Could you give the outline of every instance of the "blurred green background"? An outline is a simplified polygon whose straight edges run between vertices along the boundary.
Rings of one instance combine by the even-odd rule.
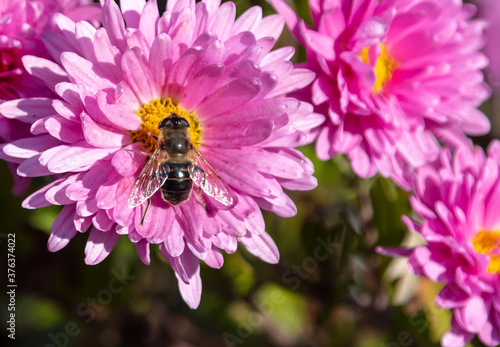
[[[60,209],[55,206],[37,210],[24,210],[20,206],[24,197],[12,197],[12,179],[6,163],[0,162],[0,242],[2,302],[7,304],[7,232],[16,234],[16,340],[7,339],[8,312],[2,303],[0,319],[3,323],[0,346],[82,346],[111,347],[124,346],[344,346],[381,347],[439,346],[440,336],[449,329],[450,313],[435,306],[434,298],[441,286],[408,274],[405,259],[394,260],[375,253],[375,246],[399,246],[402,241],[413,242],[401,220],[401,215],[411,215],[407,193],[397,188],[391,181],[377,177],[363,181],[353,174],[346,159],[340,156],[326,162],[316,160],[312,145],[301,149],[315,164],[319,187],[310,192],[289,192],[298,207],[298,215],[287,220],[265,212],[267,230],[280,248],[281,259],[278,265],[266,264],[239,247],[238,252],[225,256],[225,264],[219,271],[202,264],[203,295],[198,310],[190,310],[180,296],[175,275],[154,245],[152,249],[152,264],[146,267],[140,260],[132,243],[123,236],[109,257],[96,266],[86,266],[83,260],[87,235],[79,234],[61,251],[51,254],[46,247],[51,224]],[[265,15],[274,12],[265,2],[241,0],[236,2],[239,13],[256,4],[263,6]],[[285,32],[276,46],[295,45],[289,33]],[[305,1],[296,1],[303,18],[307,17],[308,9]],[[33,181],[30,193],[48,182],[39,179]],[[492,100],[482,107],[487,114],[493,115],[493,104]],[[489,136],[474,140],[484,146],[491,140]],[[304,52],[298,49],[295,60],[304,59]],[[469,346],[483,346],[476,338]]]

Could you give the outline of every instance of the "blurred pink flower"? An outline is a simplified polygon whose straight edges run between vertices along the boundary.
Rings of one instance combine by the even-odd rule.
[[[49,57],[42,42],[42,37],[45,31],[53,29],[52,16],[56,13],[60,12],[75,20],[82,19],[95,21],[99,17],[100,10],[98,6],[87,0],[34,0],[30,1],[4,0],[0,3],[0,100],[8,100],[21,97],[38,96],[47,96],[50,92],[42,81],[26,72],[21,60],[24,55],[32,55]]]
[[[4,0],[0,2],[0,102],[25,97],[32,97],[37,96],[46,97],[53,94],[40,79],[28,73],[23,66],[22,58],[27,55],[49,58],[48,53],[42,42],[43,35],[49,30],[55,30],[52,20],[52,16],[59,11],[74,19],[81,19],[92,20],[95,25],[100,14],[100,7],[87,0],[34,0],[30,1]],[[3,118],[0,114],[0,143],[16,140],[26,136],[29,132],[29,125],[14,119]],[[13,193],[17,195],[22,194],[29,184],[29,180],[15,174],[17,165],[11,162],[10,166],[13,172],[14,182]]]
[[[284,95],[311,82],[315,75],[308,70],[294,68],[290,60],[294,48],[287,47],[271,51],[284,25],[282,18],[276,14],[262,19],[261,7],[252,7],[235,20],[235,6],[232,2],[181,0],[168,2],[166,11],[160,18],[156,1],[121,0],[121,11],[113,1],[105,1],[102,12],[103,28],[96,30],[86,22],[74,22],[60,14],[54,18],[63,35],[47,39],[47,46],[60,65],[41,58],[25,57],[24,62],[28,70],[42,79],[59,97],[14,100],[0,105],[0,112],[31,125],[32,136],[3,146],[2,150],[9,159],[21,161],[18,173],[25,176],[59,175],[57,180],[25,199],[25,208],[38,208],[53,204],[65,205],[52,227],[48,245],[50,251],[60,250],[79,232],[90,231],[85,251],[87,264],[97,264],[111,252],[120,235],[126,235],[134,243],[143,262],[150,264],[149,244],[158,244],[162,253],[174,269],[182,296],[190,307],[197,308],[201,295],[200,260],[217,269],[224,263],[220,249],[233,253],[239,241],[253,254],[270,263],[279,262],[278,249],[265,230],[261,208],[286,216],[294,216],[297,208],[282,189],[309,190],[316,186],[312,163],[293,147],[303,143],[308,130],[322,123],[324,118],[313,113],[313,106]],[[145,164],[146,156],[122,148],[152,153],[155,148],[159,122],[174,111],[189,121],[192,142],[215,168],[229,187],[238,203],[231,209],[218,208],[211,199],[204,198],[211,211],[205,210],[196,191],[176,207],[162,200],[159,191],[152,196],[152,203],[142,225],[146,202],[134,208],[129,208],[128,199],[134,182]]]
[[[381,252],[390,255],[409,255],[408,263],[411,271],[434,281],[446,284],[437,297],[436,303],[443,308],[453,310],[451,331],[445,334],[442,339],[442,346],[463,346],[477,334],[481,341],[488,346],[496,346],[500,344],[500,216],[499,212],[500,194],[500,141],[493,141],[488,150],[488,156],[479,148],[469,149],[465,147],[459,149],[452,160],[448,150],[443,151],[436,166],[424,165],[416,171],[414,185],[414,194],[411,199],[411,205],[419,217],[418,222],[404,216],[404,220],[411,230],[419,232],[428,244],[408,250],[398,250],[382,249]]]
[[[311,100],[317,111],[327,116],[325,123],[315,130],[317,156],[324,161],[339,153],[348,154],[354,171],[361,177],[369,177],[378,172],[383,176],[391,178],[405,189],[409,189],[413,169],[435,160],[440,153],[440,141],[454,148],[470,144],[466,135],[480,135],[489,132],[490,125],[486,116],[476,109],[489,95],[489,90],[483,82],[483,75],[479,70],[487,66],[487,59],[478,51],[483,44],[483,22],[471,20],[476,8],[456,0],[335,0],[331,1],[309,0],[314,25],[308,26],[281,0],[269,0],[283,16],[288,26],[307,51],[307,61],[301,66],[313,70],[318,75],[310,87],[294,95],[303,100]]]

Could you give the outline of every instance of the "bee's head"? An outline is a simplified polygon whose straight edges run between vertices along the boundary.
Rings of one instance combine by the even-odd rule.
[[[180,116],[173,112],[170,116],[163,118],[158,125],[158,129],[161,129],[165,127],[168,127],[176,129],[185,128],[189,128],[189,124],[187,120],[184,118]]]

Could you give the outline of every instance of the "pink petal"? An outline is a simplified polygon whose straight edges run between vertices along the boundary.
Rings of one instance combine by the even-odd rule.
[[[36,120],[55,114],[55,112],[52,106],[52,99],[48,98],[31,98],[27,99],[19,99],[6,101],[0,104],[0,113],[5,117],[11,119],[17,119],[26,123],[34,123]]]
[[[107,257],[114,247],[118,240],[120,236],[113,231],[105,232],[100,231],[93,227],[90,232],[88,240],[85,249],[85,263],[88,265],[94,265],[99,263]]]
[[[46,59],[29,55],[25,55],[22,59],[24,65],[27,71],[32,75],[39,78],[53,91],[55,91],[55,87],[58,83],[63,82],[67,82],[68,78],[66,72],[57,64]]]
[[[61,151],[52,156],[47,163],[47,166],[50,171],[54,173],[59,173],[71,171],[83,171],[87,170],[95,164],[99,160],[107,157],[116,151],[116,149],[106,149],[94,148],[82,143],[78,143],[71,146],[60,146]]]
[[[145,240],[141,240],[134,245],[136,245],[136,249],[140,258],[143,262],[146,265],[150,265],[150,252],[149,243]]]
[[[208,251],[208,254],[204,261],[209,266],[213,268],[217,268],[217,269],[221,268],[224,262],[224,259],[222,254],[219,249],[218,250],[215,246],[211,246],[213,247]]]
[[[198,307],[201,300],[202,285],[199,266],[198,267],[197,272],[191,277],[188,284],[182,281],[176,272],[176,276],[178,280],[178,284],[181,295],[183,299],[187,304],[190,308],[195,309]]]
[[[143,9],[146,4],[145,0],[121,0],[120,5],[123,16],[127,24],[127,27],[132,28],[139,28],[140,15]]]
[[[262,86],[262,84],[260,80],[256,78],[242,78],[231,82],[210,95],[198,105],[195,111],[199,114],[203,114],[206,117],[213,117],[230,111],[245,104],[258,94]]]
[[[239,238],[240,242],[246,247],[249,252],[267,262],[273,264],[279,263],[279,252],[277,247],[272,239],[267,232],[262,232],[260,235],[248,234],[243,237]]]
[[[150,46],[151,46],[156,36],[156,32],[158,24],[159,18],[158,4],[156,0],[149,0],[144,7],[141,14],[139,25],[139,29],[146,39]]]
[[[272,97],[284,95],[303,88],[310,84],[316,77],[315,73],[307,69],[296,68],[282,81],[280,83],[272,92],[268,94],[268,97]]]
[[[111,148],[122,147],[130,142],[130,134],[126,131],[117,131],[105,125],[96,123],[86,112],[82,112],[81,116],[81,120],[83,132],[86,142],[91,145],[96,147],[107,148]]]
[[[123,20],[122,15],[118,6],[114,1],[106,1],[103,7],[102,14],[102,22],[107,31],[112,44],[114,45],[123,52],[127,48],[125,32],[125,28]]]
[[[123,55],[121,62],[122,69],[127,82],[139,101],[144,104],[149,102],[159,96],[159,92],[156,87],[156,84],[152,83],[154,79],[146,59],[138,47],[133,47],[126,51]]]
[[[150,66],[152,75],[153,75],[157,85],[161,88],[165,84],[167,73],[172,63],[172,54],[173,50],[171,37],[165,33],[160,33],[154,40],[151,47],[149,58],[149,66]]]
[[[99,90],[108,89],[106,88],[114,89],[115,85],[96,70],[93,63],[72,52],[63,52],[61,55],[61,61],[69,76],[74,83],[83,85],[89,90],[95,93]]]
[[[185,246],[185,242],[183,237],[184,235],[184,231],[179,223],[176,218],[172,220],[172,224],[170,230],[167,234],[164,244],[166,251],[173,257],[177,257],[181,255],[184,251]]]
[[[48,250],[51,252],[55,252],[65,247],[74,236],[76,235],[77,231],[75,227],[73,222],[73,218],[75,213],[75,204],[70,204],[72,205],[67,205],[63,208],[54,221],[51,228],[51,233],[48,242]]]

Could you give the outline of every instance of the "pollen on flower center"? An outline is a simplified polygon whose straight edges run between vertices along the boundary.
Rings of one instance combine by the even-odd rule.
[[[135,111],[142,118],[141,129],[136,131],[131,131],[131,136],[132,142],[141,142],[145,148],[147,148],[150,154],[157,148],[157,140],[153,137],[158,137],[159,133],[158,125],[161,120],[173,113],[174,113],[186,119],[190,125],[189,130],[192,143],[197,149],[201,144],[201,133],[202,131],[201,124],[197,119],[197,115],[193,112],[188,112],[177,104],[174,104],[170,98],[164,99],[156,99],[142,106],[139,110]]]
[[[376,74],[376,81],[373,90],[378,93],[386,83],[392,78],[392,74],[395,69],[399,66],[399,63],[391,58],[388,54],[386,46],[384,44],[380,43],[378,47],[377,46],[371,47],[365,47],[360,54],[362,61],[373,66]],[[372,61],[369,53],[371,49],[379,49],[380,53],[376,59],[376,61]]]
[[[474,248],[478,253],[488,255],[490,259],[490,264],[487,270],[490,273],[500,273],[500,253],[497,253],[500,251],[499,247],[500,243],[500,230],[486,231],[488,230],[480,230],[473,239],[472,241]]]

